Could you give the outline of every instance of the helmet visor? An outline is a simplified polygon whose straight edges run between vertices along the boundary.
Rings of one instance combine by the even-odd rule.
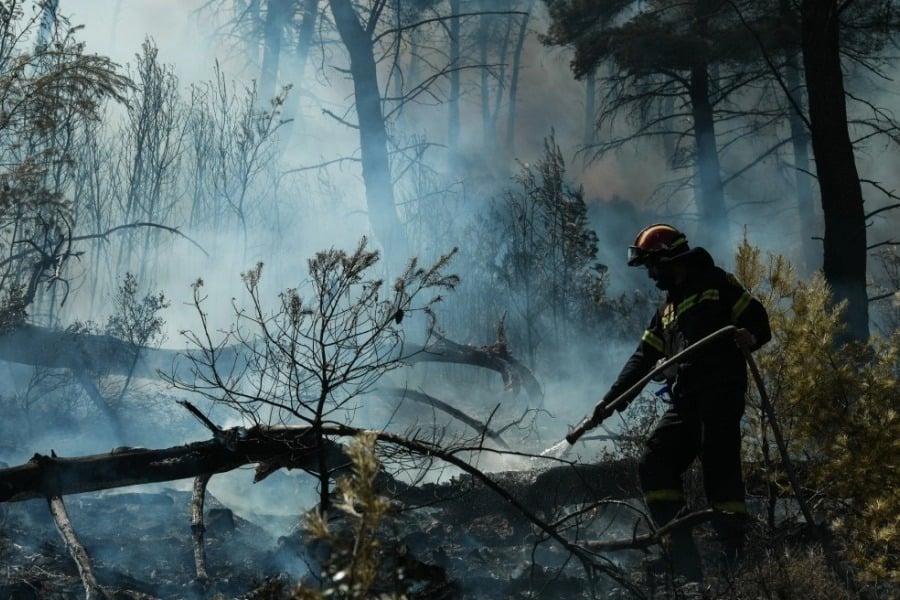
[[[628,259],[627,264],[630,266],[641,266],[645,265],[650,257],[651,253],[634,245],[633,245],[628,247]]]

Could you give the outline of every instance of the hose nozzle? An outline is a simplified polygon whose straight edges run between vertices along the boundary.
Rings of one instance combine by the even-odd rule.
[[[592,417],[588,417],[581,422],[577,427],[567,434],[565,438],[568,443],[573,445],[589,430],[595,427],[597,424]]]

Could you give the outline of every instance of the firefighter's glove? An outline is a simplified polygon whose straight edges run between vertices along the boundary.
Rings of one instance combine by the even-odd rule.
[[[756,346],[756,338],[750,331],[744,328],[740,328],[735,331],[734,338],[735,345],[740,349],[745,350],[753,350]]]
[[[678,372],[678,363],[673,363],[666,368],[655,375],[652,380],[656,382],[673,382]],[[669,359],[663,358],[658,360],[655,368],[657,368]]]
[[[595,426],[600,424],[612,415],[615,411],[615,409],[611,408],[602,401],[595,406],[591,420]]]

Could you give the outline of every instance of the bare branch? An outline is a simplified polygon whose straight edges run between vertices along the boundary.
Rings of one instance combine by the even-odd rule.
[[[207,256],[210,256],[198,243],[181,232],[177,227],[173,227],[151,222],[134,222],[113,227],[104,232],[71,237],[71,241],[81,241],[91,239],[102,239],[107,240],[111,234],[125,229],[138,228],[154,228],[163,230],[183,238],[193,245]]]

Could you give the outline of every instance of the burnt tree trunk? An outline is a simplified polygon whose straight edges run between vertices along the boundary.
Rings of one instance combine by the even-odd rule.
[[[844,316],[848,340],[867,341],[869,334],[868,302],[866,288],[866,231],[862,192],[847,124],[847,114],[840,51],[839,3],[834,0],[804,0],[801,4],[801,36],[812,142],[824,218],[824,276],[831,288],[836,302],[847,300],[848,306]]]
[[[356,112],[358,117],[362,173],[366,194],[369,220],[375,235],[385,249],[385,256],[389,264],[396,268],[409,256],[408,242],[396,208],[388,151],[388,138],[381,103],[382,99],[378,82],[376,65],[373,52],[373,23],[364,27],[349,0],[330,0],[330,5],[337,29],[350,57],[350,70],[353,82]]]
[[[449,78],[449,87],[447,107],[448,111],[448,149],[453,160],[457,161],[459,157],[460,109],[460,69],[461,65],[460,54],[460,21],[459,17],[460,9],[460,0],[450,0],[451,19],[449,25],[449,63],[450,67]]]
[[[212,474],[202,474],[195,477],[193,487],[191,509],[191,527],[196,576],[199,581],[208,581],[209,577],[206,566],[205,537],[205,526],[203,520],[204,508],[207,486]]]
[[[529,21],[534,5],[534,0],[530,0],[526,9],[526,14],[521,17],[515,48],[513,54],[511,69],[509,95],[509,104],[507,120],[506,141],[506,150],[509,155],[515,155],[514,139],[517,120],[517,98],[523,50],[525,45]]]
[[[701,64],[692,68],[689,94],[691,99],[696,155],[696,169],[700,187],[698,205],[701,221],[708,231],[726,225],[726,213],[724,203],[724,196],[714,124],[713,110],[709,95],[709,77],[707,65]]]
[[[791,48],[786,51],[784,71],[786,92],[793,107],[788,118],[790,129],[794,163],[794,175],[797,198],[797,208],[802,236],[801,245],[805,272],[810,273],[821,266],[822,253],[818,243],[811,234],[815,221],[809,151],[810,133],[804,119],[805,95],[803,87],[800,51]],[[789,18],[793,11],[788,0],[780,0],[779,8],[782,18]]]
[[[264,29],[264,35],[263,52],[259,90],[259,101],[265,106],[275,95],[275,91],[277,86],[282,43],[286,23],[289,17],[291,6],[291,0],[269,0],[267,4]]]
[[[213,474],[225,472],[250,464],[257,464],[255,481],[261,480],[279,468],[298,468],[315,472],[318,462],[312,428],[235,428],[224,431],[213,439],[165,449],[125,448],[106,454],[69,458],[36,454],[25,464],[0,470],[0,503],[22,501],[44,497],[56,497],[122,487],[192,478],[204,482]],[[562,506],[591,502],[601,498],[631,498],[639,496],[633,461],[615,461],[584,465],[563,464],[547,468],[547,459],[535,459],[534,470],[527,470],[485,474],[491,481],[507,490],[533,511],[551,513]],[[464,475],[448,483],[410,486],[385,474],[382,480],[383,488],[408,505],[446,503],[445,509],[470,511],[470,516],[498,513],[518,514],[516,510],[502,497],[472,475]],[[327,442],[328,470],[337,471],[348,465],[348,460],[335,442]]]
[[[282,112],[285,122],[285,141],[289,140],[297,124],[302,132],[303,127],[301,120],[303,117],[302,112],[298,110],[299,101],[306,83],[305,78],[306,68],[318,18],[319,0],[302,0],[302,19],[299,29],[295,50],[289,65],[288,79],[292,86],[292,90],[286,97]]]

